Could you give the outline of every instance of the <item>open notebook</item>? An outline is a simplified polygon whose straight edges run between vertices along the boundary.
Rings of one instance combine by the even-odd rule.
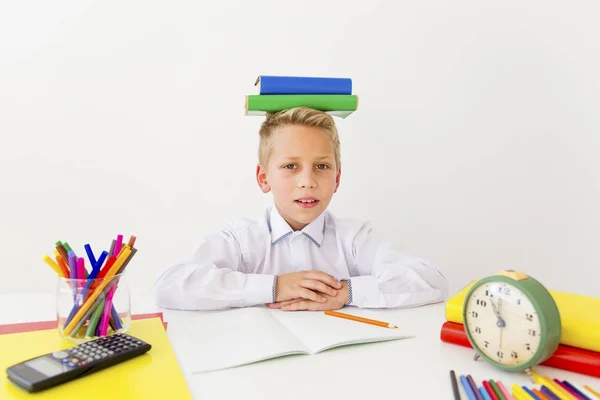
[[[252,307],[208,313],[190,314],[186,319],[186,334],[177,340],[177,347],[181,346],[189,355],[189,368],[192,373],[198,373],[228,368],[293,354],[315,354],[333,348],[353,344],[401,339],[410,337],[397,321],[386,321],[398,324],[399,329],[390,329],[326,315],[322,312],[287,312],[260,307]],[[377,320],[365,310],[349,310],[345,309],[341,311]]]

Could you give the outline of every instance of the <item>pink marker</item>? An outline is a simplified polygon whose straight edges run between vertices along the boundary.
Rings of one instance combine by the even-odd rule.
[[[77,261],[76,266],[76,271],[77,285],[78,289],[82,288],[85,286],[86,278],[86,272],[84,264],[84,259],[80,257],[75,261]],[[84,301],[82,297],[80,301]],[[79,296],[77,297],[81,297],[83,296]]]
[[[116,287],[113,283],[107,294],[100,326],[99,335],[97,336],[106,336],[108,328],[110,316],[111,316],[112,301],[115,291]]]
[[[119,254],[122,248],[123,239],[123,235],[119,234],[117,237],[113,253],[113,254],[116,258]]]

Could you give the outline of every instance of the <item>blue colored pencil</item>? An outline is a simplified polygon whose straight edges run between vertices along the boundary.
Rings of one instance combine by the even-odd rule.
[[[548,397],[552,400],[561,400],[552,390],[545,385],[542,385],[541,387],[541,391]]]
[[[461,375],[460,378],[461,383],[469,400],[477,400],[474,393],[472,388],[466,377],[463,375]]]
[[[535,400],[542,400],[537,395],[530,390],[530,389],[523,385],[522,387],[525,392]]]
[[[479,386],[479,391],[484,400],[491,400],[491,398],[488,393],[485,387],[481,386],[480,388]]]
[[[563,380],[562,383],[574,392],[579,396],[585,400],[592,400],[592,399],[580,390],[566,380]]]

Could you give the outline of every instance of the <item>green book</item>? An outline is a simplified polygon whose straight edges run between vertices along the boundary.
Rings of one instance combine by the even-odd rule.
[[[247,95],[245,103],[245,115],[256,116],[264,115],[267,113],[276,112],[292,108],[304,106],[326,112],[331,115],[345,118],[358,109],[358,95],[332,95],[310,94],[297,94],[295,95]]]

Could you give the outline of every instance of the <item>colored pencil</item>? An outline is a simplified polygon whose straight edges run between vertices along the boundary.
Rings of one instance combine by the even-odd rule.
[[[600,392],[597,391],[593,389],[589,386],[588,385],[584,385],[583,387],[597,398],[600,399]]]
[[[484,386],[482,386],[478,388],[480,394],[483,399],[484,400],[492,400],[489,394],[489,393]]]
[[[487,392],[491,400],[498,400],[497,396],[490,384],[490,382],[486,380],[482,380],[482,385]]]
[[[461,383],[468,398],[468,400],[476,400],[475,393],[474,395],[473,390],[465,375],[461,375],[460,378]]]
[[[562,383],[566,386],[570,388],[571,390],[579,395],[581,399],[586,400],[593,400],[588,395],[584,393],[578,388],[573,385],[569,382],[565,380],[563,380]]]
[[[583,400],[581,396],[575,392],[570,389],[569,387],[559,380],[555,378],[552,380],[559,386],[563,389],[574,398],[577,400]]]
[[[467,380],[471,386],[475,397],[478,400],[483,400],[483,398],[480,393],[471,375],[470,374],[466,376]]]
[[[500,392],[503,397],[504,398],[500,400],[514,400],[510,392],[506,386],[500,381],[494,381],[498,388]]]
[[[542,400],[539,397],[528,388],[526,386],[522,386],[522,389],[526,392],[529,397],[534,399],[535,400]]]
[[[500,389],[497,384],[494,380],[490,379],[489,381],[489,385],[495,396],[497,400],[505,400],[503,395]]]
[[[327,315],[333,316],[346,319],[355,321],[374,325],[393,329],[398,328],[397,326],[387,322],[384,322],[366,318],[356,316],[352,315],[331,310],[326,310],[323,312]]]
[[[455,372],[454,370],[450,370],[450,377],[452,390],[453,392],[454,400],[461,400],[461,396],[460,395],[457,381]]]
[[[539,384],[544,385],[556,396],[561,400],[571,400],[571,396],[567,393],[559,386],[550,379],[550,378],[542,376],[532,369],[531,371],[531,375],[535,383]]]
[[[527,400],[532,398],[524,391],[522,387],[515,383],[514,383],[511,388],[512,388],[512,393],[516,400]]]
[[[542,393],[543,393],[551,400],[560,400],[560,397],[559,397],[549,388],[545,385],[542,385],[541,388]]]
[[[546,395],[539,390],[534,388],[533,387],[532,392],[541,400],[550,400]]]

